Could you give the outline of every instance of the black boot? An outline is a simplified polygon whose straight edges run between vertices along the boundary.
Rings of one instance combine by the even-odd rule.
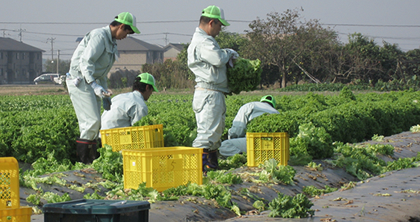
[[[202,156],[202,160],[203,172],[205,172],[210,168],[216,170],[218,169],[218,155],[217,157],[218,152],[217,150],[209,151],[206,149],[204,149],[203,152]]]
[[[90,164],[94,161],[93,160],[97,158],[97,150],[96,141],[92,141],[84,139],[80,139],[80,138],[75,142],[77,142],[76,153],[79,158],[80,162],[82,162],[85,164]]]

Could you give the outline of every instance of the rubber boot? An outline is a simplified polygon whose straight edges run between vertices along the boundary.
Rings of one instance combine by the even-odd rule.
[[[80,139],[80,138],[75,142],[77,142],[76,153],[79,158],[80,162],[84,163],[85,164],[90,164],[94,161],[93,160],[97,158],[97,150],[96,141],[92,141],[84,139]]]
[[[218,169],[218,154],[217,156],[218,151],[217,150],[209,151],[205,149],[204,148],[202,156],[202,160],[203,172],[206,172],[210,168],[216,170]]]

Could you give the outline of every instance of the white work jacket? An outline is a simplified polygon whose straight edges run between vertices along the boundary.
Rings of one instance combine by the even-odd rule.
[[[227,68],[226,65],[233,53],[225,49],[221,49],[217,42],[213,37],[209,35],[203,30],[197,27],[187,51],[188,53],[188,66],[193,73],[195,74],[196,78],[195,80],[197,84],[196,87],[220,91],[225,93],[229,93],[228,84],[226,73]]]
[[[148,108],[145,102],[143,97],[139,91],[134,91],[128,93],[120,94],[112,98],[111,109],[107,111],[105,110],[101,117],[101,130],[114,128],[127,127],[134,125],[135,123],[148,114]]]
[[[251,102],[242,106],[238,111],[238,112],[233,121],[232,126],[228,131],[228,134],[229,138],[236,138],[245,137],[246,135],[247,124],[253,119],[265,113],[276,114],[280,114],[278,113],[280,112],[273,108],[270,104],[263,102]]]
[[[106,26],[101,28],[95,29],[85,35],[83,39],[79,44],[74,53],[71,59],[70,73],[73,78],[78,77],[84,77],[84,78],[88,84],[98,79],[100,85],[107,89],[107,74],[113,65],[118,55],[116,39],[112,39],[111,30],[109,26]]]

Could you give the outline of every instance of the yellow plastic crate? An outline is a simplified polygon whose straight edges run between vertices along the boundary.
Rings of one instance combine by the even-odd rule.
[[[4,209],[19,208],[20,206],[19,180],[19,168],[17,160],[13,157],[0,157],[0,210]]]
[[[0,212],[0,222],[30,222],[31,220],[32,211],[32,207],[28,206],[24,206],[19,208],[1,209]]]
[[[189,182],[201,185],[202,183],[202,155],[203,149],[190,147],[160,147],[162,148],[157,148],[137,150],[122,150],[123,160],[124,186],[125,189],[137,189],[141,183],[146,182],[146,187],[152,187],[158,191],[162,191],[172,187],[176,187],[180,185],[184,185]]]
[[[111,146],[113,151],[116,152],[124,149],[133,150],[148,148],[160,147],[164,147],[163,131],[163,127],[162,123],[157,125],[140,126],[132,127],[128,127],[116,128],[104,130],[100,130],[101,136],[101,141],[103,145],[107,144]]]
[[[277,133],[246,133],[247,147],[247,166],[257,166],[261,164],[270,159],[275,159],[279,161],[279,165],[283,165],[286,166],[290,157],[289,150],[289,137],[288,133],[284,132]]]

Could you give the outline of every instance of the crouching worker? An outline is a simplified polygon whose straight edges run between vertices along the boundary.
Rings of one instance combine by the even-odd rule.
[[[105,110],[102,115],[101,118],[102,125],[101,130],[124,127],[129,127],[133,125],[143,117],[148,114],[148,108],[145,102],[149,99],[153,92],[158,92],[155,82],[154,78],[151,74],[147,73],[142,73],[137,76],[134,81],[132,88],[132,92],[120,94],[112,98],[110,108],[109,110]]]
[[[251,102],[244,105],[238,110],[238,112],[233,121],[232,126],[228,131],[228,140],[223,141],[219,150],[220,154],[224,156],[232,156],[239,153],[246,153],[247,149],[246,144],[246,134],[247,124],[253,119],[265,113],[274,114],[280,114],[275,108],[276,106],[276,102],[273,96],[267,95],[261,98],[260,102]]]

